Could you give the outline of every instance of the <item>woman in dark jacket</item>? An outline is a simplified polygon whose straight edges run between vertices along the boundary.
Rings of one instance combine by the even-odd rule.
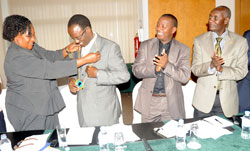
[[[35,30],[30,20],[23,16],[17,15],[11,15],[6,18],[3,25],[3,38],[11,42],[7,52],[4,64],[5,73],[7,78],[6,109],[8,118],[16,131],[43,129],[52,129],[59,125],[58,112],[64,108],[65,104],[58,88],[56,79],[63,77],[77,74],[77,68],[87,63],[92,63],[97,61],[101,58],[99,52],[95,53],[90,53],[86,56],[82,58],[70,60],[69,59],[63,60],[69,55],[67,54],[78,50],[81,47],[75,43],[72,43],[63,49],[55,51],[48,51],[36,44]]]

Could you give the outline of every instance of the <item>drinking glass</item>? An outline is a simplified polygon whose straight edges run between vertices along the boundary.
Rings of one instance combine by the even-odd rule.
[[[115,151],[124,151],[125,146],[123,146],[124,144],[124,137],[122,132],[115,132],[114,137],[114,139]]]
[[[58,140],[59,146],[60,147],[65,149],[67,147],[66,132],[66,128],[63,128],[59,126],[56,127]]]
[[[191,126],[190,133],[190,140],[188,144],[187,143],[188,148],[193,149],[200,149],[201,147],[200,143],[198,141],[197,132],[198,128],[198,124],[197,123],[193,123]]]

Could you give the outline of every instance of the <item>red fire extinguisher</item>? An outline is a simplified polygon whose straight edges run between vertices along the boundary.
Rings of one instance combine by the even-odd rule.
[[[137,32],[135,38],[134,36],[134,41],[135,47],[134,45],[135,51],[135,59],[137,55],[139,50],[140,45],[139,36],[138,38],[138,33]]]

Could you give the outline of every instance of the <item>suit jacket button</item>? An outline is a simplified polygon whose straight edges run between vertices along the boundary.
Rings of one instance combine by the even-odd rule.
[[[213,87],[216,88],[216,86]]]

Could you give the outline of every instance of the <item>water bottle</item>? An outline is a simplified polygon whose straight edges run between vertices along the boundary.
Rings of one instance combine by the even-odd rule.
[[[11,141],[7,138],[6,134],[2,134],[1,137],[0,146],[0,150],[3,151],[13,151],[11,144]]]
[[[185,120],[181,119],[178,121],[178,124],[176,134],[176,148],[179,150],[184,150],[186,147],[186,140],[185,142],[186,137],[186,133],[184,127],[184,121]]]
[[[108,137],[107,132],[104,128],[103,126],[102,128],[101,126],[100,131],[98,135],[98,139],[99,143],[100,151],[109,151],[109,149],[108,138],[106,137]]]
[[[241,137],[244,139],[250,139],[250,111],[245,111],[245,114],[242,118],[242,126]]]

